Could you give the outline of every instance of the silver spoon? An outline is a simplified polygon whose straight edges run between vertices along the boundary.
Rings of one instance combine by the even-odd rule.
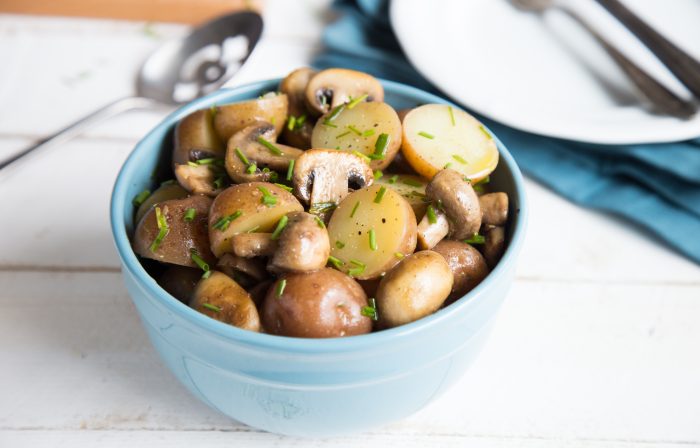
[[[653,111],[683,119],[691,118],[698,110],[695,104],[678,96],[627,57],[601,35],[585,20],[577,13],[556,0],[510,0],[513,5],[522,10],[541,13],[550,8],[558,8],[580,23],[585,29],[591,33],[634,84],[639,92],[653,107]]]
[[[0,162],[0,170],[40,148],[66,141],[97,122],[131,109],[148,108],[160,105],[176,105],[188,102],[215,90],[233,76],[248,58],[257,44],[262,32],[263,24],[261,16],[257,13],[246,11],[219,17],[196,28],[184,38],[167,42],[157,49],[146,61],[141,68],[136,81],[136,95],[118,99],[12,156]]]

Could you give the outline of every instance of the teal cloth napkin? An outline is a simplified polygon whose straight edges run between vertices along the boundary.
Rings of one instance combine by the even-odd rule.
[[[580,205],[618,215],[646,230],[650,234],[700,265],[700,139],[672,143],[611,146],[583,143],[539,136],[511,128],[475,114],[498,135],[513,155],[525,174]],[[313,65],[318,68],[343,67],[365,71],[379,77],[412,85],[430,91],[449,96],[447,92],[441,93],[418,73],[407,61],[388,22],[387,2],[380,0],[338,0],[333,4],[339,15],[339,19],[326,28],[323,37],[325,48],[316,58]]]

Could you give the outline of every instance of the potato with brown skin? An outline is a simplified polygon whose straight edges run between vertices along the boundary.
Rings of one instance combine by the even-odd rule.
[[[163,262],[184,266],[197,267],[196,263],[192,260],[191,251],[194,250],[206,263],[213,263],[215,259],[211,251],[207,228],[208,215],[212,200],[205,196],[191,196],[186,198],[163,201],[149,211],[138,224],[133,239],[134,251],[141,256]],[[168,232],[153,252],[152,246],[160,231],[157,220],[157,209],[166,220]],[[186,221],[184,217],[189,208],[195,209],[195,218],[191,221]]]
[[[368,305],[367,297],[359,284],[345,274],[332,269],[327,268],[309,273],[287,274],[280,277],[269,289],[264,304],[262,314],[263,325],[268,333],[293,337],[316,338],[341,337],[369,333],[372,328],[372,320],[362,314],[362,308]]]
[[[223,158],[225,149],[224,144],[215,131],[213,123],[214,114],[212,109],[201,109],[190,114],[178,122],[175,131],[175,142],[172,160],[174,164],[184,164],[206,158]]]
[[[447,302],[451,303],[465,295],[480,283],[489,274],[489,269],[484,258],[479,251],[470,245],[459,241],[449,240],[441,240],[432,250],[439,253],[447,262],[453,274],[454,280],[451,292]]]
[[[289,213],[297,211],[303,211],[303,207],[292,194],[273,184],[262,182],[253,182],[231,186],[216,197],[211,207],[209,218],[209,236],[212,251],[218,258],[224,254],[233,252],[231,245],[231,237],[236,234],[248,232],[252,230],[256,232],[272,232],[280,218]],[[271,197],[268,203],[264,203],[266,197]]]
[[[256,307],[250,295],[230,277],[218,271],[212,271],[208,278],[203,278],[198,284],[193,294],[190,306],[200,312],[216,320],[244,329],[252,331],[260,331],[260,318]]]
[[[166,269],[156,278],[158,284],[170,294],[185,304],[189,303],[194,292],[196,286],[202,277],[203,273],[201,269],[197,268],[193,268],[175,265],[168,265]]]
[[[428,182],[418,176],[403,174],[385,174],[380,178],[375,180],[375,184],[379,184],[384,185],[396,191],[406,199],[413,209],[416,217],[424,216],[430,200],[426,198],[425,189]]]
[[[188,192],[176,183],[166,183],[168,184],[163,184],[157,189],[147,198],[144,201],[139,207],[136,213],[134,221],[137,224],[150,209],[156,204],[167,200],[176,199],[181,199],[188,196]]]
[[[287,95],[270,92],[257,99],[236,103],[219,106],[215,106],[214,127],[223,142],[227,142],[235,133],[248,126],[258,121],[263,121],[271,123],[275,126],[275,135],[279,135],[284,125],[287,118],[288,100]]]
[[[396,266],[384,276],[379,285],[376,298],[380,322],[387,327],[393,327],[409,323],[431,314],[440,308],[449,295],[453,284],[453,276],[449,266],[441,255],[432,251],[419,251],[405,258]]]
[[[289,105],[288,110],[288,121],[283,130],[283,138],[286,143],[294,147],[302,149],[307,149],[311,147],[311,136],[314,125],[314,120],[310,117],[311,115],[306,106],[305,95],[305,91],[309,81],[317,72],[309,67],[302,67],[291,72],[280,83],[279,90],[288,96]]]

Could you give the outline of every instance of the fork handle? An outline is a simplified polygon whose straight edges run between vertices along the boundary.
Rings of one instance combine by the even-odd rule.
[[[695,96],[700,98],[700,62],[663,36],[618,0],[597,0],[606,10],[624,25],[658,57],[668,68]]]

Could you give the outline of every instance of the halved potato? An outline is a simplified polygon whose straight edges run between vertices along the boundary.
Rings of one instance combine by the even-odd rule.
[[[377,102],[360,102],[353,107],[341,106],[339,114],[335,109],[322,116],[317,122],[313,130],[311,142],[313,148],[338,149],[350,152],[357,151],[365,155],[369,156],[375,153],[377,142],[381,134],[387,134],[388,140],[383,151],[383,157],[372,160],[370,164],[372,169],[382,169],[389,165],[401,146],[401,123],[397,114],[392,107],[385,103]]]
[[[426,197],[425,190],[427,183],[423,178],[414,175],[400,174],[385,174],[380,179],[375,180],[375,184],[384,185],[394,190],[403,196],[412,207],[416,217],[421,217],[425,214],[427,207],[430,202]]]
[[[258,311],[250,295],[234,280],[221,272],[212,271],[208,278],[201,278],[194,291],[190,306],[200,312],[214,319],[243,329],[260,332],[260,319]]]
[[[175,142],[172,160],[174,164],[185,164],[189,161],[193,162],[199,159],[213,157],[224,158],[225,146],[215,131],[213,123],[214,113],[214,109],[203,109],[194,112],[188,115],[177,124],[175,132]]]
[[[331,256],[340,261],[332,262],[340,270],[360,280],[377,278],[397,264],[404,256],[414,252],[416,245],[416,217],[409,203],[397,192],[382,185],[374,185],[351,193],[345,198],[334,212],[328,225],[328,230],[331,246]]]
[[[252,182],[232,186],[226,189],[216,197],[211,207],[209,217],[209,236],[212,251],[216,257],[220,257],[225,253],[233,252],[230,239],[235,234],[251,231],[262,232],[271,232],[283,215],[297,211],[303,211],[303,207],[292,194],[273,184],[264,182]],[[270,202],[264,203],[264,197],[274,197],[274,204]]]
[[[214,126],[220,138],[226,143],[233,134],[257,121],[263,121],[271,123],[275,126],[275,134],[279,135],[284,125],[287,118],[288,100],[287,95],[272,93],[267,94],[260,98],[253,100],[219,106],[215,106],[214,122]]]
[[[134,221],[137,225],[141,219],[155,204],[172,199],[180,199],[188,196],[188,192],[177,183],[168,183],[161,186],[152,193],[139,207],[136,213]]]
[[[447,166],[459,172],[475,182],[484,178],[496,168],[499,156],[495,141],[481,123],[468,113],[447,105],[437,104],[429,104],[415,108],[404,117],[403,128],[402,152],[409,163],[420,175],[430,179],[439,171]]]

